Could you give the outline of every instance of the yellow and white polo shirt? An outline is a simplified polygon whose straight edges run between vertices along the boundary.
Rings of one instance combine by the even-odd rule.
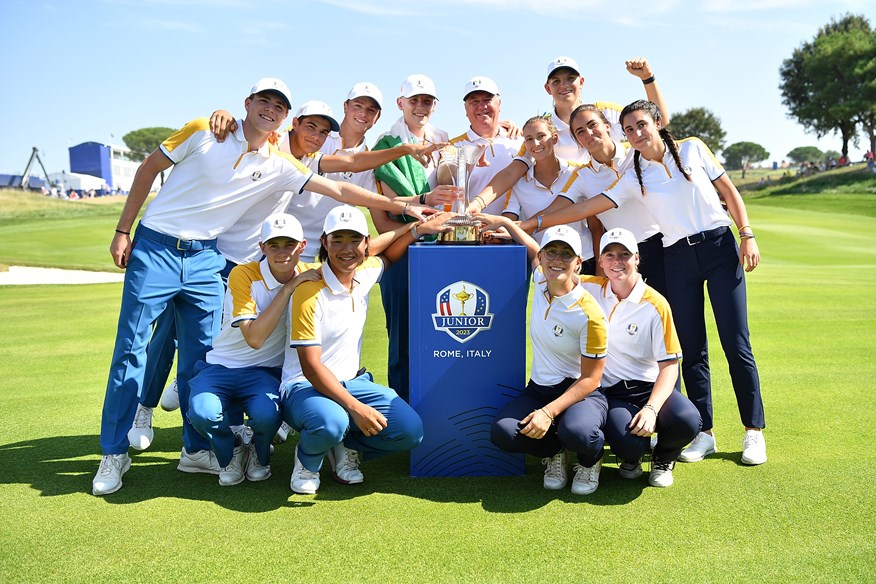
[[[208,363],[221,365],[231,368],[253,367],[255,366],[278,367],[282,366],[287,332],[287,319],[280,319],[276,328],[259,349],[254,349],[247,343],[238,325],[243,321],[256,319],[274,299],[283,285],[274,278],[266,260],[236,266],[230,272],[223,310],[223,320],[220,333],[213,342],[213,348],[207,354],[206,359]],[[296,267],[296,274],[317,266],[300,263]]]
[[[624,144],[615,141],[615,155],[610,164],[603,164],[592,158],[587,164],[578,167],[564,186],[560,195],[575,203],[597,196],[613,185],[624,173],[632,163],[632,150],[627,150]],[[659,226],[638,198],[628,198],[618,207],[596,214],[606,231],[616,228],[624,228],[633,233],[639,243],[659,232]]]
[[[725,173],[722,166],[704,143],[697,138],[688,138],[678,142],[679,155],[683,166],[691,177],[691,181],[686,180],[678,168],[668,149],[661,161],[649,161],[641,156],[640,164],[645,192],[643,197],[634,168],[631,166],[617,182],[602,193],[620,206],[630,199],[640,200],[657,222],[663,235],[663,244],[666,248],[686,236],[732,224],[729,215],[723,208],[718,193],[711,182]]]
[[[311,172],[290,157],[281,155],[278,149],[267,143],[258,150],[251,150],[243,132],[243,121],[238,119],[238,129],[221,143],[217,142],[209,128],[208,118],[200,118],[188,123],[160,145],[162,152],[175,164],[159,194],[146,210],[141,223],[154,230],[182,239],[206,240],[215,238],[229,229],[255,204],[269,198],[278,199],[283,191],[301,192],[311,177]],[[254,224],[255,231],[261,227],[262,218]]]
[[[369,257],[356,269],[353,289],[349,291],[341,284],[327,263],[322,266],[323,280],[303,283],[294,291],[290,307],[290,339],[285,351],[285,358],[283,366],[283,384],[306,380],[297,353],[297,347],[321,346],[321,362],[341,381],[353,379],[359,368],[362,338],[367,312],[369,291],[380,279],[384,271],[384,261],[379,257]]]
[[[532,369],[530,377],[537,384],[549,386],[555,385],[567,378],[578,379],[581,375],[581,357],[600,359],[605,357],[608,333],[605,315],[593,297],[579,284],[569,293],[561,297],[551,298],[547,291],[547,285],[540,265],[533,273],[534,294],[530,324],[530,334],[533,352]]]
[[[581,276],[582,285],[596,300],[607,316],[609,332],[609,341],[602,386],[607,387],[622,381],[656,381],[659,372],[658,361],[681,359],[681,350],[670,308],[665,298],[640,278],[629,296],[620,301],[612,291],[607,277]]]

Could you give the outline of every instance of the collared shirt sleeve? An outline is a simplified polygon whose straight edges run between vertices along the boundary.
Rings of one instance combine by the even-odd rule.
[[[229,275],[228,284],[228,292],[231,296],[232,300],[231,317],[233,326],[241,321],[256,319],[259,313],[256,301],[253,297],[252,288],[257,279],[260,280],[260,273],[258,278],[254,278],[255,274],[251,264],[244,264],[234,267]]]
[[[604,358],[606,354],[608,338],[608,328],[605,316],[595,299],[589,293],[585,293],[576,303],[587,316],[587,325],[581,329],[580,342],[581,356],[597,359]]]
[[[179,130],[175,132],[163,142],[159,147],[164,154],[175,164],[179,162],[193,152],[201,148],[209,142],[215,142],[215,139],[209,129],[209,118],[198,118],[189,122]]]
[[[321,330],[320,326],[321,306],[319,300],[321,290],[326,286],[323,280],[305,282],[298,286],[293,293],[290,305],[290,347],[321,345]]]

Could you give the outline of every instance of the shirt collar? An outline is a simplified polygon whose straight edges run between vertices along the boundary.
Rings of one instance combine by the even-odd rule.
[[[611,161],[612,167],[616,172],[618,172],[627,154],[626,148],[620,143],[613,140],[615,147],[615,154]],[[601,171],[603,167],[608,166],[602,163],[601,163],[591,156],[590,165],[593,171],[597,173]]]
[[[243,125],[244,119],[237,119],[237,128],[234,133],[235,138],[241,143],[246,145],[249,149],[248,141],[244,134]],[[263,157],[269,158],[272,146],[270,141],[266,141],[264,145],[256,151]]]
[[[351,291],[347,289],[344,285],[340,283],[327,261],[321,267],[323,279],[333,295],[349,294]],[[354,277],[353,281],[354,283],[354,290],[358,282]]]
[[[268,290],[273,290],[283,285],[283,284],[277,281],[270,269],[267,258],[263,258],[259,263],[259,268],[266,286]],[[301,273],[304,263],[299,261],[292,276]]]
[[[625,300],[639,305],[642,302],[646,288],[645,280],[640,276],[633,289]],[[602,290],[603,296],[607,299],[613,300],[615,304],[621,302],[612,290],[610,284],[610,280],[606,279],[602,286]]]
[[[568,293],[559,297],[554,297],[553,301],[559,302],[560,303],[567,308],[570,308],[576,304],[583,295],[587,293],[581,284],[579,278],[579,283]],[[540,288],[539,292],[550,302],[552,301],[549,297],[547,289],[547,283],[540,265],[537,269],[538,277],[537,283]]]

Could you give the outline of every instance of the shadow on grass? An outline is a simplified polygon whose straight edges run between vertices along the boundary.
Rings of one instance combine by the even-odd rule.
[[[170,498],[209,501],[227,509],[244,512],[259,513],[286,507],[306,507],[314,505],[313,501],[289,499],[288,482],[280,481],[286,488],[279,488],[276,475],[266,482],[241,484],[233,487],[220,487],[216,475],[182,473],[176,469],[179,459],[179,450],[162,450],[181,443],[180,427],[163,429],[156,428],[153,448],[144,452],[130,451],[132,465],[123,478],[123,489],[102,499],[113,504],[131,504],[159,498]],[[4,469],[0,479],[0,484],[20,484],[29,485],[43,496],[49,497],[91,492],[91,481],[98,467],[99,458],[95,453],[100,440],[95,434],[44,438],[0,445],[0,468]]]
[[[321,502],[339,502],[376,494],[392,494],[440,503],[479,503],[485,511],[493,513],[517,513],[538,509],[554,501],[593,505],[622,505],[638,498],[646,487],[647,474],[637,480],[623,480],[608,455],[602,471],[599,490],[588,496],[578,496],[570,493],[570,484],[560,491],[547,491],[542,486],[542,466],[536,458],[527,458],[525,475],[516,477],[432,478],[409,478],[409,455],[402,453],[363,463],[362,469],[366,476],[365,484],[341,485],[332,480],[330,467],[326,462],[321,473],[321,487],[318,495],[308,496],[296,495],[290,491],[288,482],[293,464],[295,440],[277,446],[272,461],[272,478],[258,483],[247,482],[231,487],[220,487],[215,475],[181,473],[176,468],[179,456],[180,427],[156,428],[152,449],[144,452],[129,451],[133,464],[124,477],[123,489],[102,499],[111,504],[134,504],[159,498],[170,498],[212,502],[226,509],[243,512],[262,513],[282,508],[309,507]],[[25,484],[47,497],[91,492],[91,484],[99,459],[95,451],[99,441],[96,434],[45,438],[0,445],[0,484]],[[738,460],[738,454],[726,454],[727,458]]]

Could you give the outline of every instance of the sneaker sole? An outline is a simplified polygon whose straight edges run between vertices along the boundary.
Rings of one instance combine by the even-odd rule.
[[[547,490],[557,491],[559,490],[563,490],[566,486],[567,483],[563,483],[559,485],[544,485],[543,483],[543,488]]]
[[[241,477],[233,482],[223,482],[220,477],[219,484],[219,485],[224,487],[227,486],[232,486],[237,485],[243,482],[245,478],[242,474]]]
[[[298,490],[290,486],[290,488],[293,492],[297,494],[308,495],[312,495],[317,494],[318,490],[319,489],[309,490]]]
[[[132,441],[131,441],[129,437],[129,443],[130,447],[137,451],[144,451],[148,449],[151,445],[154,439],[154,435],[152,440],[151,438],[150,440],[146,445],[141,447],[140,445],[136,444]]]
[[[629,480],[633,480],[638,478],[642,476],[644,471],[640,468],[636,471],[628,471],[619,469],[619,476],[625,479]]]
[[[650,479],[648,483],[650,487],[661,488],[666,488],[671,487],[674,483],[674,481],[667,484],[662,484],[651,482]]]
[[[262,476],[252,476],[248,474],[247,474],[245,478],[249,481],[252,482],[260,482],[268,479],[272,476],[270,471],[268,473]]]
[[[588,487],[586,491],[583,491],[579,489],[577,491],[574,485],[570,491],[574,494],[583,496],[592,494],[593,493],[598,489],[598,484],[597,487],[591,489]]]
[[[347,481],[340,478],[337,474],[333,472],[332,475],[334,481],[340,484],[349,485],[356,484],[360,484],[364,482],[364,477],[361,479],[356,479]]]
[[[717,449],[711,449],[698,456],[686,456],[682,453],[678,460],[685,462],[698,462],[703,460],[707,456],[717,453]]]
[[[741,459],[742,463],[749,466],[754,466],[764,464],[767,460],[766,456],[762,459],[747,459],[744,455]]]
[[[177,469],[179,471],[192,474],[204,474],[219,475],[220,470],[204,469],[203,467],[199,467],[185,466],[181,464],[178,464]]]

